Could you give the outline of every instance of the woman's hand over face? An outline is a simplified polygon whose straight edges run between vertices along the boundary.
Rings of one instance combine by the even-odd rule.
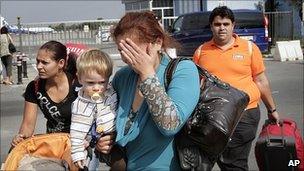
[[[134,71],[140,75],[141,80],[143,80],[147,78],[147,77],[155,74],[155,71],[154,66],[156,62],[158,55],[151,55],[154,54],[158,54],[156,53],[152,53],[152,45],[150,42],[146,48],[146,49],[140,47],[134,43],[131,39],[127,38],[126,40],[121,40],[119,44],[119,48],[120,47],[123,60],[130,66],[132,67]]]

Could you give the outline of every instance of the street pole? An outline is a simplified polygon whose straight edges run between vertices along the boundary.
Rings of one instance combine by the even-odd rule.
[[[304,7],[304,2],[302,0],[302,23],[304,20],[304,9],[303,11]]]
[[[16,58],[17,56],[17,79],[18,77],[17,81],[18,80],[17,84],[22,84],[22,52],[18,51],[20,52],[17,52]]]
[[[304,41],[304,3],[302,0],[302,18],[301,25],[302,35],[301,33],[302,40],[302,44]]]
[[[295,38],[294,33],[294,24],[291,24],[292,29],[291,27],[292,40],[296,39]],[[293,17],[294,13],[294,9],[292,9],[291,12],[291,23],[293,23],[293,21],[294,15]]]
[[[27,56],[23,51],[22,56],[22,64],[23,78],[28,78],[27,71]]]
[[[18,16],[17,18],[17,22],[19,37],[19,51],[23,52],[22,39],[21,23],[20,21],[21,17]]]

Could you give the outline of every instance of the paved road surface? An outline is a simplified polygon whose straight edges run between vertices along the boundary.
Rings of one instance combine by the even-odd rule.
[[[300,130],[303,136],[303,61],[287,62],[281,62],[266,60],[265,63],[267,68],[266,72],[270,80],[273,96],[277,104],[277,108],[282,118],[286,117],[294,119],[297,123]],[[6,86],[2,84],[0,93],[1,97],[1,128],[0,126],[1,134],[1,162],[3,162],[7,153],[11,139],[17,133],[22,119],[23,105],[23,101],[22,94],[25,89],[27,83],[35,77],[37,73],[33,66],[29,64],[28,67],[28,73],[29,79],[23,79],[24,84],[20,85]],[[45,132],[45,120],[41,114],[40,114],[37,122],[36,133],[41,133]],[[253,151],[251,150],[249,161],[250,170],[258,170]],[[115,71],[124,65],[117,55],[112,55],[115,65]],[[266,111],[263,105],[261,105],[262,113],[259,129],[259,132],[262,124],[266,117]],[[217,166],[212,170],[218,170]],[[100,167],[106,169],[108,168],[102,167]]]

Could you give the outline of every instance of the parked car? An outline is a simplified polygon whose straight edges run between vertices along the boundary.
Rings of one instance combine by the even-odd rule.
[[[210,40],[212,37],[212,32],[210,28],[209,21],[209,17],[211,10],[206,12],[199,12],[184,14],[178,17],[173,24],[169,30],[174,38],[182,44],[182,49],[178,51],[178,55],[187,56],[192,56],[197,48],[203,43]],[[244,39],[251,40],[256,43],[262,52],[268,51],[268,40],[267,19],[261,11],[251,10],[233,10],[235,16],[235,20],[236,24],[235,27],[234,32]]]
[[[97,44],[101,44],[101,42],[107,42],[112,41],[111,33],[108,31],[103,31],[105,32],[99,31],[96,33],[96,42]]]

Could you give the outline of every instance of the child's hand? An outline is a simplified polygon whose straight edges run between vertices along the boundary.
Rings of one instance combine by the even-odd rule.
[[[87,149],[85,148],[89,147],[90,143],[89,141],[85,139],[84,142],[84,148]]]
[[[81,169],[84,169],[85,164],[85,160],[78,160],[80,161],[76,161],[74,164]]]

